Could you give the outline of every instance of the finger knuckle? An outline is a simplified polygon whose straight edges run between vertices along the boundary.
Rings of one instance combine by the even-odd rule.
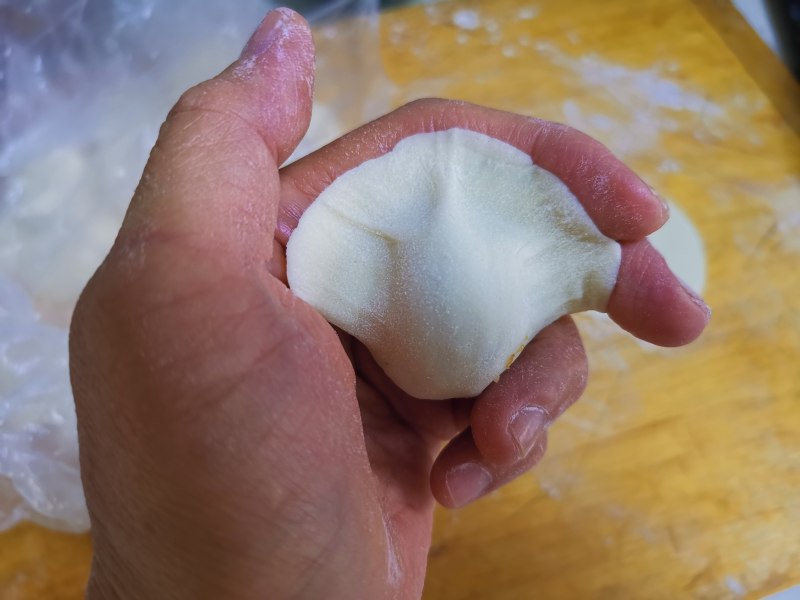
[[[172,109],[171,114],[176,114],[201,110],[214,109],[218,101],[221,84],[219,80],[210,80],[198,84],[185,91],[179,98]]]

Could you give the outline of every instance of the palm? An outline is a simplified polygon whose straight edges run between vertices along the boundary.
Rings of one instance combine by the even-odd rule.
[[[430,545],[434,503],[428,482],[435,446],[402,420],[391,407],[392,402],[384,397],[367,381],[359,377],[358,386],[361,390],[358,395],[365,432],[366,449],[381,499],[381,507],[385,519],[392,524],[387,542],[396,554],[398,563],[410,567],[401,582],[409,597],[415,597],[422,588],[428,551]]]
[[[330,348],[329,353],[348,356],[350,368],[341,368],[346,363],[343,356],[308,364],[309,373],[325,379],[336,377],[343,388],[349,388],[353,393],[339,399],[348,406],[340,406],[341,411],[357,414],[363,428],[363,443],[358,444],[357,451],[365,456],[370,468],[362,471],[354,467],[350,458],[345,455],[334,461],[344,467],[342,471],[330,471],[319,474],[334,479],[361,479],[355,485],[371,493],[359,496],[359,502],[366,501],[380,514],[383,527],[365,526],[375,538],[357,545],[359,556],[351,555],[349,559],[367,563],[377,560],[375,571],[385,570],[387,579],[392,582],[390,597],[416,598],[422,589],[432,524],[434,500],[429,483],[430,472],[441,439],[451,437],[460,428],[466,427],[467,403],[455,401],[427,403],[408,397],[383,375],[364,347],[349,335],[340,332],[336,343],[334,329],[316,330],[317,339],[309,340],[315,348]],[[315,312],[306,306],[298,306],[293,318],[299,320],[322,320]],[[317,446],[313,449],[328,461],[339,446],[328,447]],[[371,517],[371,512],[358,507],[346,507],[346,513]],[[435,418],[422,427],[415,417],[421,411]],[[320,499],[308,496],[302,503],[312,506]],[[343,432],[345,446],[356,440]],[[332,373],[326,370],[331,363],[340,366]],[[292,469],[291,464],[282,467]]]
[[[433,444],[404,422],[391,407],[391,401],[384,397],[364,378],[359,377],[357,385],[359,389],[358,398],[364,430],[366,450],[375,479],[379,502],[385,520],[392,525],[387,529],[387,543],[397,562],[407,566],[407,571],[399,581],[410,597],[415,597],[422,588],[428,549],[430,544],[434,502],[428,483],[429,475],[435,449]]]

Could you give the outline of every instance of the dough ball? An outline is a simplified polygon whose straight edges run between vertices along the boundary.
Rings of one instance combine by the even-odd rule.
[[[402,389],[417,398],[438,399],[476,396],[501,375],[538,331],[566,313],[605,309],[617,275],[620,258],[619,244],[601,234],[576,198],[557,176],[533,164],[528,155],[505,142],[468,130],[454,129],[406,137],[385,155],[367,161],[336,178],[304,213],[287,246],[287,275],[292,292],[323,314],[329,321],[362,341],[391,379]]]

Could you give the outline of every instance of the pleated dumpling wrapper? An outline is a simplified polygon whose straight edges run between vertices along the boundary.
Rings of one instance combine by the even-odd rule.
[[[587,310],[605,310],[620,264],[620,245],[601,234],[576,198],[559,178],[534,164],[529,156],[512,145],[473,131],[452,129],[408,136],[387,153],[363,163],[336,178],[305,211],[287,245],[287,277],[292,292],[318,310],[331,323],[352,334],[365,345],[389,377],[408,394],[425,400],[476,396],[501,375],[539,331],[562,315]]]

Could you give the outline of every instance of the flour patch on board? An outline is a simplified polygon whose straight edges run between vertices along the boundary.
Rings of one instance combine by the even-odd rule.
[[[706,280],[706,255],[703,241],[698,231],[686,213],[675,202],[669,202],[670,212],[670,218],[662,228],[649,236],[649,240],[653,245],[664,257],[671,270],[694,290],[701,294],[705,286]]]
[[[691,114],[692,134],[710,140],[725,139],[729,132],[725,129],[726,108],[670,77],[669,65],[658,65],[645,69],[637,69],[607,61],[593,54],[576,57],[565,52],[550,41],[540,40],[533,45],[534,49],[552,65],[561,69],[563,82],[576,91],[577,95],[564,100],[561,107],[563,118],[568,124],[602,140],[624,159],[660,148],[663,134],[679,131],[682,123],[681,114]],[[577,93],[588,87],[594,91],[590,96]],[[573,46],[578,40],[568,37]]]
[[[517,13],[517,19],[522,20],[530,20],[538,16],[539,12],[538,7],[534,6],[528,6],[519,9]]]
[[[800,252],[800,179],[794,178],[787,182],[776,190],[773,195],[769,196],[774,215],[776,229],[780,236],[780,242],[783,247],[794,252]]]
[[[468,9],[461,9],[454,12],[452,17],[452,21],[458,28],[470,31],[476,30],[481,24],[480,16],[477,11]]]

